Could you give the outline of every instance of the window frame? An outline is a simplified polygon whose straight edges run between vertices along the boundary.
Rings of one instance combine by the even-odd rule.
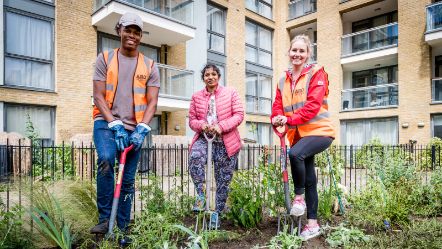
[[[246,74],[245,76],[247,80],[247,74],[253,74],[257,76],[257,80],[255,83],[255,91],[257,94],[257,96],[246,94],[248,93],[247,89],[248,85],[246,82],[245,102],[246,100],[246,112],[247,114],[258,115],[267,116],[271,114],[271,110],[270,108],[270,113],[259,112],[260,106],[259,104],[262,99],[266,100],[270,100],[271,107],[273,103],[273,98],[272,93],[270,97],[271,98],[262,97],[260,87],[261,77],[265,77],[270,79],[270,89],[273,89],[273,78],[271,75],[267,75],[262,73],[246,70]],[[247,99],[251,97],[255,98],[255,100],[257,104],[255,105],[255,109],[252,113],[247,110]]]
[[[114,35],[98,31],[97,34],[97,54],[99,54],[104,51],[99,50],[102,48],[102,37],[115,40],[120,40],[119,36]],[[157,62],[159,62],[160,56],[160,48],[149,44],[142,43],[141,42],[139,46],[145,46],[153,49],[157,51],[157,58],[150,58]]]
[[[260,126],[265,125],[269,127],[269,137],[269,144],[267,145],[273,145],[273,134],[272,130],[271,125],[270,123],[261,122],[251,121],[246,121],[246,130],[248,127],[248,125],[256,125],[255,132],[257,133],[258,141],[254,140],[256,144],[263,145],[265,145],[258,140],[263,137],[260,135],[262,134],[258,134],[259,128]],[[249,130],[247,130],[247,133],[246,138],[251,139],[247,137]]]
[[[245,51],[246,63],[248,63],[253,64],[262,67],[272,69],[273,67],[273,34],[273,30],[248,19],[246,19],[246,27],[248,23],[256,27],[255,29],[256,37],[256,41],[255,41],[257,45],[253,45],[246,42],[245,41],[245,45],[246,53]],[[259,61],[254,62],[252,61],[247,60],[247,47],[250,48],[254,49],[256,52],[256,57],[258,60],[259,56],[259,52],[262,52],[261,51],[265,53],[270,54],[270,66],[264,65],[259,63]],[[260,37],[261,35],[260,28],[266,30],[270,32],[270,36],[272,50],[271,51],[264,49],[260,47]],[[247,28],[245,34],[247,37]]]
[[[3,102],[3,129],[6,133],[8,129],[6,119],[7,115],[7,111],[8,107],[16,107],[41,108],[49,108],[50,110],[51,122],[51,136],[48,140],[48,138],[40,138],[37,140],[42,140],[44,144],[49,145],[55,142],[55,135],[56,115],[56,106],[42,105],[27,104],[15,103],[7,102]],[[26,133],[21,135],[26,136]]]
[[[11,88],[39,91],[48,92],[55,92],[55,60],[55,20],[51,18],[32,13],[27,12],[22,10],[15,9],[10,7],[4,6],[3,22],[4,30],[4,45],[3,68],[3,82],[2,87]],[[43,21],[49,22],[51,27],[51,37],[48,39],[51,39],[51,59],[49,60],[33,57],[28,56],[9,53],[6,51],[8,50],[6,41],[7,37],[7,14],[8,12],[26,17]],[[40,63],[52,66],[51,67],[51,74],[50,76],[51,80],[50,84],[50,88],[42,88],[23,85],[7,84],[6,77],[6,58],[9,58],[27,61]],[[32,82],[27,82],[24,84],[32,84]],[[46,2],[50,5],[52,3]]]
[[[246,5],[246,9],[247,9],[261,16],[270,20],[273,20],[273,0],[271,0],[271,3],[269,3],[265,0],[251,0],[254,1],[254,6],[256,10],[256,11],[252,9],[248,8],[247,4]],[[268,7],[270,7],[270,17],[266,16],[262,13],[259,12],[259,6],[260,4],[264,5]],[[247,0],[245,0],[246,2],[247,3]]]
[[[223,15],[224,28],[223,33],[224,31],[224,34],[216,32],[212,30],[211,29],[211,23],[208,22],[207,25],[207,33],[208,39],[207,50],[213,53],[224,55],[226,54],[226,20],[227,18],[226,13],[226,9],[223,8],[217,5],[212,3],[213,2],[208,2],[207,5],[217,9],[221,11]],[[212,35],[223,38],[223,52],[218,51],[210,49],[211,46],[210,46],[212,39],[210,39]]]

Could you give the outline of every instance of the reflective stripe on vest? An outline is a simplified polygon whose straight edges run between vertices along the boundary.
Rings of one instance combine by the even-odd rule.
[[[144,113],[147,108],[147,99],[146,95],[147,91],[147,81],[149,78],[153,64],[153,61],[146,57],[141,53],[139,52],[134,76],[133,81],[133,97],[135,117],[137,123],[141,122],[144,116]],[[105,99],[108,104],[109,109],[112,109],[112,106],[118,86],[118,48],[111,51],[107,51],[103,52],[104,61],[105,61],[107,69],[106,78],[106,90]],[[94,117],[100,113],[99,109],[94,105],[93,115]]]

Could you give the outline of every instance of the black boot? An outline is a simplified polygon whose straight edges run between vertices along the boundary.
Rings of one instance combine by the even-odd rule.
[[[90,233],[95,234],[106,234],[108,232],[109,226],[109,220],[104,220],[92,228],[90,229]]]

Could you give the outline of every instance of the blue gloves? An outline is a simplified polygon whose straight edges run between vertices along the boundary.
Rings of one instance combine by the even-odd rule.
[[[141,147],[144,141],[145,137],[151,130],[151,129],[147,124],[143,123],[139,123],[136,127],[134,131],[130,136],[130,143],[134,145],[134,149],[138,151]]]
[[[129,146],[129,136],[127,132],[124,127],[123,122],[120,120],[115,120],[109,123],[108,124],[108,128],[114,132],[115,142],[116,142],[117,148],[119,151],[123,151],[125,148]]]

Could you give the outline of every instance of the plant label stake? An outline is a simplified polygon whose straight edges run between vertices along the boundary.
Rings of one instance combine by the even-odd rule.
[[[212,214],[216,211],[211,211],[210,206],[211,202],[212,180],[212,168],[213,164],[212,157],[212,143],[216,136],[215,134],[211,134],[203,133],[204,136],[207,141],[207,159],[206,182],[206,192],[205,209],[204,213],[202,217],[202,226],[201,230],[218,230],[219,219],[218,215],[215,221],[215,224],[212,224],[211,219]],[[199,231],[198,230],[198,226],[200,218],[200,215],[197,216],[195,227],[195,232]]]
[[[110,238],[113,237],[113,228],[114,226],[117,213],[119,200],[121,191],[121,187],[123,178],[124,170],[124,166],[126,161],[126,157],[128,153],[128,152],[132,150],[134,146],[130,144],[130,146],[124,149],[120,156],[119,165],[118,175],[115,187],[113,200],[111,214],[109,222],[109,227],[107,235],[106,233],[106,238]]]
[[[278,214],[278,228],[277,233],[284,231],[284,227],[289,225],[288,232],[292,234],[294,233],[294,229],[295,219],[297,219],[298,227],[297,232],[299,237],[301,228],[301,216],[297,217],[292,217],[290,214],[291,205],[289,185],[288,181],[287,162],[287,153],[285,140],[285,136],[288,130],[287,123],[281,133],[276,126],[273,126],[273,130],[280,139],[281,147],[280,158],[280,162],[282,169],[282,176],[284,193],[285,205],[286,212]]]

